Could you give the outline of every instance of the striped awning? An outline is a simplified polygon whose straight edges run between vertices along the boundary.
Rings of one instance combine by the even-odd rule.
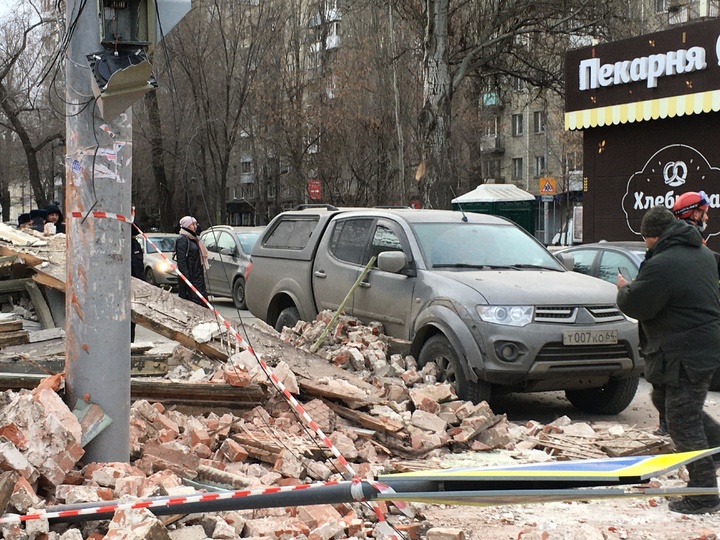
[[[622,104],[570,112],[565,112],[565,130],[575,130],[676,117],[680,116],[720,111],[720,90],[714,90],[699,93],[661,98],[632,103]]]

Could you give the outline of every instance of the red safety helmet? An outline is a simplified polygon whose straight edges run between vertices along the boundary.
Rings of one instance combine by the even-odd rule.
[[[675,216],[680,219],[685,219],[689,218],[694,210],[698,209],[702,210],[706,209],[710,206],[709,199],[703,190],[699,192],[686,192],[677,197],[672,210]]]

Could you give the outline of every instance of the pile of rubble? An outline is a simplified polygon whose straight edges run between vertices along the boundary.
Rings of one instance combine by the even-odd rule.
[[[22,514],[56,505],[188,495],[199,491],[282,487],[348,479],[339,460],[330,453],[279,393],[268,391],[265,400],[245,412],[195,415],[138,399],[131,407],[131,463],[82,464],[83,446],[97,432],[97,424],[68,409],[53,389],[43,384],[37,390],[0,393],[0,469],[8,471],[0,477],[0,510]],[[420,369],[411,355],[388,354],[388,341],[379,325],[362,326],[352,318],[340,317],[338,326],[327,334],[318,353],[331,364],[353,371],[379,391],[382,400],[368,399],[367,390],[343,380],[330,378],[324,382],[341,400],[314,398],[302,406],[360,477],[446,466],[447,459],[464,452],[466,463],[492,462],[493,458],[521,463],[566,459],[645,454],[669,450],[667,440],[642,430],[627,429],[615,424],[592,425],[572,423],[566,416],[549,424],[514,425],[503,415],[495,415],[487,403],[475,404],[458,399],[450,385],[438,381],[438,368],[431,363]],[[112,521],[91,521],[80,525],[54,524],[40,519],[1,527],[5,539],[148,538],[183,540],[188,539],[258,537],[323,539],[380,536],[376,514],[363,504],[356,503],[228,512],[161,518],[144,509],[116,511]],[[223,366],[207,376],[211,381],[240,387],[267,383],[267,377],[249,351],[233,354]],[[325,329],[332,314],[324,313],[313,323],[302,323],[283,332],[282,339],[301,347],[312,347]],[[380,503],[382,513],[413,539],[428,525],[420,520],[409,521],[391,504]],[[295,372],[282,361],[273,364],[273,372],[290,393],[302,393]],[[462,531],[428,531],[427,538],[463,538]]]

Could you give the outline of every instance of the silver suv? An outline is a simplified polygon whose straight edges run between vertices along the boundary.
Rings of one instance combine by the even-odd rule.
[[[378,260],[344,310],[364,321],[382,321],[387,335],[408,340],[420,364],[435,362],[463,399],[488,400],[493,393],[562,390],[577,408],[598,413],[615,414],[626,408],[634,398],[643,364],[637,353],[637,327],[615,305],[616,288],[609,283],[567,270],[546,248],[517,225],[501,217],[450,211],[399,209],[331,210],[311,209],[282,213],[271,222],[253,250],[253,265],[248,280],[248,307],[254,315],[277,327],[292,324],[299,318],[310,321],[320,310],[337,308],[372,255]]]
[[[246,293],[245,278],[245,273],[250,260],[250,254],[264,227],[237,227],[221,225],[209,228],[201,234],[200,239],[207,248],[209,267],[206,273],[206,281],[207,293],[216,296],[232,297],[236,309],[246,309],[245,297]]]

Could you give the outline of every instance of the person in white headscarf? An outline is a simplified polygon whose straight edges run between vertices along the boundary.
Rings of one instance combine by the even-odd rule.
[[[208,253],[206,248],[197,236],[198,224],[197,220],[191,216],[184,216],[180,221],[180,234],[176,242],[176,259],[178,269],[202,295],[206,297],[206,288],[204,276],[204,271],[208,266]],[[206,306],[200,297],[180,278],[178,286],[179,297],[192,301],[200,305]]]

